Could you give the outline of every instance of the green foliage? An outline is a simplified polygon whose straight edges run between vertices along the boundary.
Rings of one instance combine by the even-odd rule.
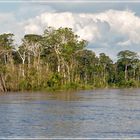
[[[30,82],[26,79],[24,79],[20,81],[19,86],[19,90],[23,91],[26,90],[31,90],[31,86]]]
[[[24,40],[27,40],[29,43],[34,42],[40,42],[42,38],[42,36],[41,35],[31,34],[27,34],[24,36]]]
[[[98,58],[93,51],[86,49],[87,41],[83,40],[73,32],[71,28],[61,28],[55,29],[51,27],[45,30],[43,35],[29,34],[25,35],[22,41],[21,45],[17,46],[13,45],[13,34],[0,34],[0,75],[6,86],[7,90],[14,91],[23,90],[21,91],[30,90],[67,90],[103,88],[112,87],[140,87],[140,61],[138,57],[137,53],[127,50],[122,51],[118,53],[118,59],[116,63],[112,63],[114,62],[105,53],[101,53]]]
[[[76,83],[67,83],[69,84],[63,85],[61,89],[68,90],[74,89],[72,90],[74,90],[78,89],[80,85],[79,85]]]
[[[60,87],[61,85],[61,76],[59,74],[55,73],[55,74],[51,76],[49,80],[47,82],[48,87],[51,88],[56,89]]]
[[[13,44],[13,36],[15,35],[8,33],[10,34],[1,34],[0,37],[0,50],[3,49],[7,50],[12,48]]]
[[[118,86],[121,87],[125,87],[129,88],[134,87],[132,88],[136,87],[134,88],[138,87],[138,82],[134,80],[130,79],[132,80],[127,81],[123,80],[119,82]]]

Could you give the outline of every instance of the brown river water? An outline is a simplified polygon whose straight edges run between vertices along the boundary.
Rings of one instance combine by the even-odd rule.
[[[0,95],[0,138],[64,138],[140,138],[140,89],[105,89],[101,90],[82,91],[72,92],[46,93],[8,93]]]

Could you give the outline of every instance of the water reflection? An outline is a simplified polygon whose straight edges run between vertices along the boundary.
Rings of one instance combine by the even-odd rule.
[[[97,90],[89,91],[69,92],[65,93],[61,92],[57,93],[18,93],[2,94],[0,97],[0,110],[1,114],[0,125],[0,137],[26,137],[30,138],[57,137],[101,137],[105,138],[112,137],[116,138],[121,137],[121,138],[134,137],[140,137],[140,98],[139,89],[133,89],[129,90],[125,89],[112,89],[108,90]]]

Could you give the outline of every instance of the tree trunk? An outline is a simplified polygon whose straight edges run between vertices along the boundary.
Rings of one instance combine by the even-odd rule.
[[[25,72],[24,68],[25,60],[23,58],[22,65],[22,76],[25,77]]]
[[[127,80],[127,67],[128,67],[126,63],[125,68],[125,80]]]
[[[57,48],[54,48],[56,55],[58,63],[57,66],[58,64],[57,68],[57,72],[60,73],[60,67],[61,63],[59,55],[59,50],[58,52]]]
[[[136,77],[136,69],[134,68],[133,78],[135,81]]]
[[[28,54],[28,68],[30,68],[31,60],[31,56],[29,52]]]

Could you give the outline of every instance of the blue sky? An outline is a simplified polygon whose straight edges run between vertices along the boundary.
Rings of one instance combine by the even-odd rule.
[[[57,28],[61,26],[64,27],[68,26],[74,29],[72,30],[82,38],[88,40],[89,43],[88,48],[93,50],[98,54],[102,52],[108,54],[111,58],[116,59],[116,54],[121,50],[127,49],[140,53],[140,11],[139,6],[140,8],[140,2],[131,2],[133,1],[128,2],[120,3],[115,0],[110,2],[93,2],[86,2],[86,0],[83,2],[70,2],[67,0],[60,2],[57,0],[54,3],[50,2],[18,2],[10,0],[7,2],[0,2],[0,33],[11,32],[15,34],[15,38],[18,43],[21,38],[23,38],[24,34],[31,33],[42,34],[44,29],[49,26],[53,26]]]

